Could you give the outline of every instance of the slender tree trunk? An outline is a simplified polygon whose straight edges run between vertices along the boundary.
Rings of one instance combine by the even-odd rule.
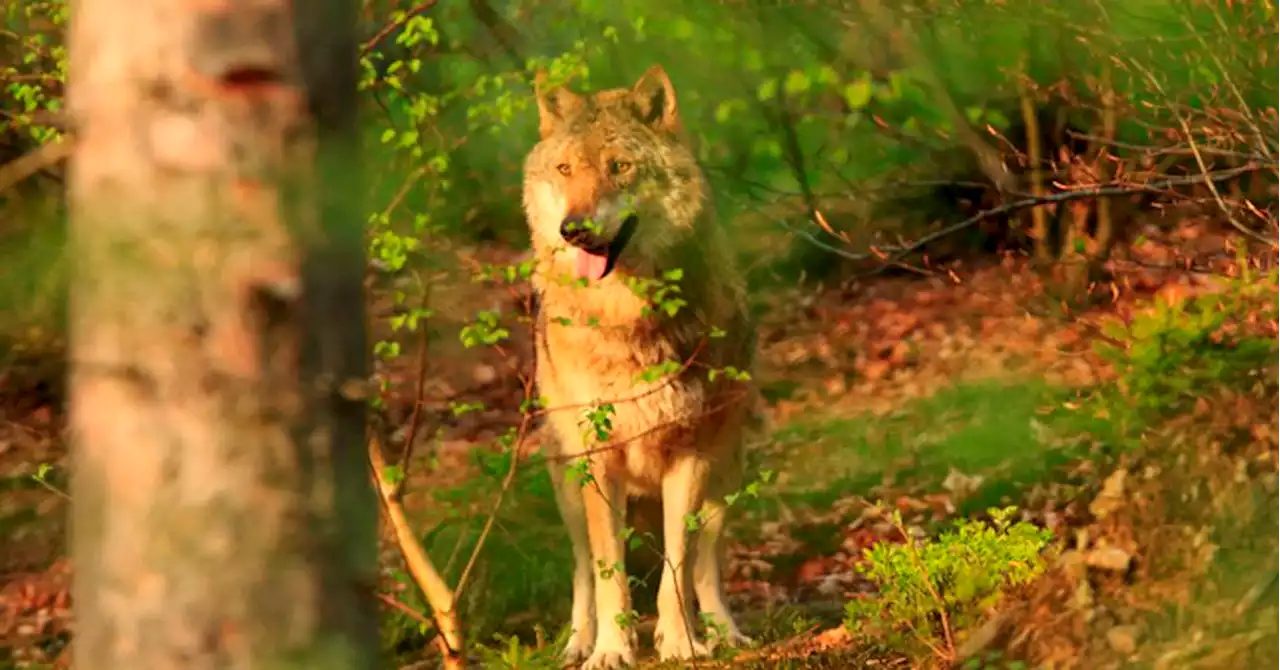
[[[218,0],[71,0],[69,103],[77,140],[69,180],[74,271],[71,299],[71,417],[74,445],[72,554],[76,573],[74,662],[80,670],[251,668],[371,668],[376,666],[376,509],[363,442],[364,409],[357,392],[365,376],[359,186],[354,182],[357,6],[354,0]]]

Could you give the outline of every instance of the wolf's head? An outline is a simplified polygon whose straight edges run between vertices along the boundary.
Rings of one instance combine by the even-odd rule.
[[[631,87],[579,95],[563,87],[547,87],[540,75],[536,91],[540,138],[525,163],[524,204],[536,251],[558,271],[595,281],[602,279],[619,267],[646,270],[655,266],[665,251],[690,234],[702,211],[707,190],[705,180],[683,138],[674,88],[662,66],[654,65]]]

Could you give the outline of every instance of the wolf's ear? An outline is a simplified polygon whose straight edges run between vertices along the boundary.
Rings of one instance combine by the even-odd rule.
[[[562,86],[548,86],[546,70],[539,70],[535,77],[534,87],[539,117],[539,129],[540,137],[544,139],[551,135],[582,106],[583,98]]]
[[[679,123],[676,97],[673,85],[664,68],[659,64],[655,64],[646,71],[632,88],[632,96],[641,120],[648,125],[667,131],[674,131],[678,129]]]

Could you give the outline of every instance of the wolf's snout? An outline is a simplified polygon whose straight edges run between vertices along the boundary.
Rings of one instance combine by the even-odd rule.
[[[595,231],[586,217],[576,216],[571,216],[564,219],[560,227],[560,234],[563,240],[573,246],[582,249],[591,251],[602,250],[608,246],[608,241],[603,239],[599,233]]]

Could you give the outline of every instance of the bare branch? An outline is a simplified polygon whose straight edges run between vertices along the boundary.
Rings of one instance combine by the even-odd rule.
[[[463,639],[460,622],[454,605],[452,593],[414,533],[401,504],[394,496],[396,487],[383,477],[387,464],[382,454],[382,447],[378,439],[370,439],[367,447],[375,485],[380,495],[385,515],[395,534],[397,543],[409,572],[427,600],[436,626],[441,636],[441,651],[444,657],[446,668],[462,668],[464,663],[462,655]]]
[[[1228,206],[1217,187],[1214,179],[1210,178],[1210,172],[1185,116],[1175,108],[1171,106],[1170,111],[1174,114],[1182,132],[1188,143],[1201,173],[1196,179],[1203,182],[1210,192],[1230,224],[1248,238],[1273,247],[1277,247],[1277,241],[1263,236],[1245,226],[1236,219],[1233,209]],[[1135,66],[1142,72],[1149,83],[1162,95],[1166,95],[1165,90],[1150,71],[1135,62]]]

